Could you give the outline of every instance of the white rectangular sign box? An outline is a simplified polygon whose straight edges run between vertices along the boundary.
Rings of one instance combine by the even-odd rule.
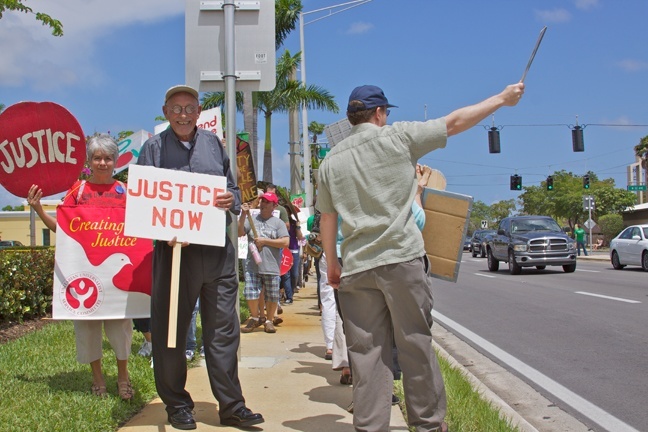
[[[158,168],[149,166],[131,165],[129,169],[127,200],[124,234],[130,236],[168,241],[176,237],[179,242],[217,246],[225,246],[226,211],[214,206],[217,194],[227,192],[227,177]]]

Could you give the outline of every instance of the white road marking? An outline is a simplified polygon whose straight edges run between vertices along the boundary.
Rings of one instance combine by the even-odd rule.
[[[615,431],[639,432],[639,431],[575,393],[513,356],[464,327],[433,309],[431,316],[435,319],[480,347],[509,366],[528,379],[565,402],[586,417],[597,423],[606,430]]]
[[[475,273],[473,274],[478,276],[490,278],[494,278],[497,276],[487,274],[479,273]]]
[[[576,271],[583,272],[587,272],[598,273],[601,271],[593,270],[585,270],[577,268]]]
[[[574,293],[584,295],[591,296],[606,299],[636,304],[642,302],[640,301],[632,300],[621,298],[603,295],[579,291]]]

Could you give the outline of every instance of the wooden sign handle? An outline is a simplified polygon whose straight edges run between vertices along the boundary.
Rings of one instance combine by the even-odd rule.
[[[177,242],[173,248],[171,275],[170,293],[168,338],[167,343],[168,348],[176,348],[177,330],[178,305],[180,266],[181,252],[182,242]]]

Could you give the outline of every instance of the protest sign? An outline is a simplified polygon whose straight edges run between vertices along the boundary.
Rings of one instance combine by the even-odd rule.
[[[145,130],[141,130],[130,135],[118,142],[119,156],[115,166],[115,175],[128,168],[129,165],[136,162],[138,158],[140,149],[145,141],[153,135]]]
[[[0,182],[10,193],[26,199],[30,186],[37,181],[43,192],[43,197],[66,191],[73,182],[79,177],[86,158],[85,136],[76,118],[66,108],[51,102],[21,102],[5,109],[0,115]]]
[[[152,280],[152,242],[149,240],[125,236],[123,231],[125,208],[82,206],[58,206],[57,211],[57,231],[53,296],[52,305],[54,319],[105,319],[144,318],[150,316],[150,299]]]
[[[225,246],[226,210],[215,207],[215,201],[218,194],[225,193],[227,189],[227,177],[158,168],[149,166],[131,165],[129,169],[128,196],[125,221],[125,233],[132,236],[169,241],[175,237],[180,242],[218,246]]]
[[[257,182],[250,144],[237,136],[237,164],[238,174],[238,183],[242,198],[242,202],[246,203],[252,201],[257,198]]]

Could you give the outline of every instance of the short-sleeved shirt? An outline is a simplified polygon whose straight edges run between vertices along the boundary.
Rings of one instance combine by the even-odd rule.
[[[80,205],[88,205],[96,207],[125,207],[126,201],[126,187],[124,183],[116,181],[111,184],[98,184],[80,180],[75,182],[66,195],[63,201],[63,205],[69,206]]]
[[[390,126],[380,127],[371,123],[363,123],[352,127],[350,135],[331,150],[320,166],[317,209],[323,213],[338,213],[342,219],[341,231],[344,238],[341,249],[344,264],[342,277],[381,266],[404,262],[423,256],[425,252],[421,234],[414,221],[412,206],[417,189],[415,167],[420,157],[436,149],[446,147],[447,133],[445,118],[422,122],[397,122]]]
[[[281,248],[266,246],[259,251],[262,261],[258,266],[249,253],[246,261],[247,271],[254,274],[280,275],[280,270]],[[285,223],[274,215],[267,219],[263,219],[260,214],[256,214],[254,218],[254,223],[258,236],[271,239],[277,239],[289,236]],[[253,241],[252,236],[250,234],[251,229],[249,219],[246,219],[244,227],[245,231],[249,236],[247,241]]]

